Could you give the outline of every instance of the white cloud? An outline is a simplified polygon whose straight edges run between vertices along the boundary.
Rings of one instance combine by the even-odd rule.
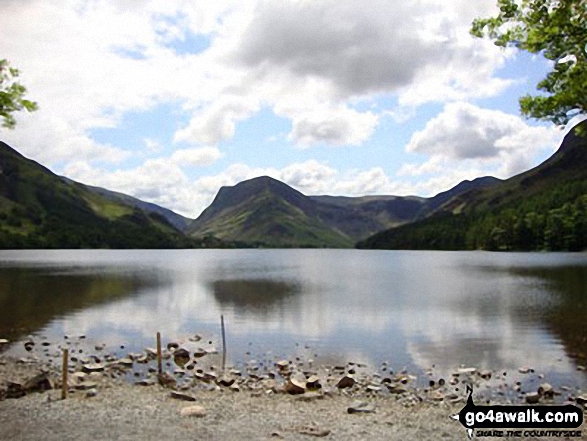
[[[467,103],[457,102],[447,104],[440,114],[428,121],[424,129],[414,134],[406,147],[407,151],[431,155],[431,162],[418,166],[406,165],[400,169],[399,174],[417,174],[423,172],[437,171],[439,162],[443,159],[462,161],[471,160],[466,164],[476,163],[478,168],[499,163],[498,175],[508,177],[515,173],[523,171],[531,165],[537,155],[545,151],[552,152],[560,140],[562,134],[554,128],[528,126],[520,117],[495,110],[484,109]]]
[[[214,164],[218,159],[222,157],[222,154],[218,148],[214,147],[203,147],[199,148],[193,148],[176,150],[169,159],[180,166],[206,166]]]

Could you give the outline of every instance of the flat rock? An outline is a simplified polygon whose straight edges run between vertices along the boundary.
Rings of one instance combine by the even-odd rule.
[[[581,405],[587,405],[587,394],[585,395],[577,396],[576,398],[576,402]]]
[[[194,357],[196,358],[200,358],[205,356],[206,354],[207,356],[207,351],[201,348],[200,348],[194,352]]]
[[[191,357],[190,358],[190,354],[186,349],[182,348],[179,348],[174,351],[173,356],[175,364],[176,364],[181,367],[185,366],[189,361]]]
[[[186,401],[196,401],[196,398],[188,394],[183,393],[181,392],[173,391],[170,393],[170,397],[176,399]]]
[[[303,373],[299,372],[289,377],[287,382],[284,388],[285,392],[293,395],[298,394],[304,394],[306,391],[306,379]]]
[[[96,396],[97,396],[97,389],[94,388],[89,390],[86,393],[86,397],[88,398],[92,398]]]
[[[217,380],[217,384],[222,385],[220,386],[228,387],[232,386],[235,382],[235,380],[234,378],[230,378],[226,376],[224,376]]]
[[[82,371],[86,373],[99,372],[100,372],[104,371],[105,367],[105,365],[101,363],[87,363],[89,364],[84,364],[82,367]]]
[[[164,387],[170,388],[174,388],[176,385],[176,381],[171,375],[166,372],[162,372],[164,373],[158,374],[157,379],[160,385]]]
[[[518,368],[518,372],[522,374],[527,374],[534,371],[532,369],[528,367],[525,366],[523,367]]]
[[[490,370],[482,370],[478,372],[478,375],[483,379],[490,379],[492,376],[492,371]]]
[[[133,365],[133,361],[130,357],[126,357],[119,360],[118,359],[118,363],[124,366],[128,367],[132,367]]]
[[[135,385],[144,386],[152,386],[156,384],[155,380],[151,379],[143,379],[134,383]]]
[[[97,387],[97,383],[93,382],[82,382],[75,385],[74,388],[78,390],[87,390],[94,389]]]
[[[282,360],[276,363],[274,364],[280,369],[287,369],[285,368],[289,367],[289,361],[285,360]]]
[[[528,404],[537,404],[540,400],[541,395],[537,392],[530,392],[532,393],[527,393],[525,399]]]
[[[9,340],[5,339],[0,339],[0,345],[4,345],[9,343]]]
[[[459,368],[457,371],[458,374],[463,374],[468,375],[466,374],[472,375],[476,373],[477,371],[477,369],[473,367],[466,367],[462,368]]]
[[[320,383],[320,378],[316,375],[312,375],[307,379],[306,383],[306,387],[309,389],[319,389],[323,386]]]
[[[195,406],[184,407],[186,408],[181,409],[180,414],[181,416],[190,417],[204,417],[206,414],[206,409],[201,406],[193,405]]]
[[[375,411],[375,405],[371,403],[364,401],[355,401],[351,403],[352,404],[348,407],[347,411],[349,414],[358,413],[374,413]]]

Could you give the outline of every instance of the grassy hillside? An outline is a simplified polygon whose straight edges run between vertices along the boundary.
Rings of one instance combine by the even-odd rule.
[[[379,233],[357,244],[358,248],[401,249],[474,249],[503,250],[568,250],[573,251],[587,249],[587,137],[578,137],[572,131],[565,138],[558,151],[550,158],[538,167],[499,183],[482,189],[477,188],[451,198],[425,219]]]
[[[87,190],[83,185],[64,180],[36,162],[27,159],[4,143],[0,142],[0,248],[168,248],[192,246],[192,241],[186,238],[161,215],[147,212],[132,206],[108,199]]]

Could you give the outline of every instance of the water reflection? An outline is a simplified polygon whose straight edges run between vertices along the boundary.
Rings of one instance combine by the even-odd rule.
[[[214,297],[222,306],[230,309],[239,310],[241,309],[251,311],[265,316],[271,313],[272,309],[283,307],[285,302],[290,298],[302,292],[300,285],[296,283],[266,279],[239,279],[235,280],[216,280],[211,282],[210,285]]]
[[[460,364],[511,371],[528,364],[563,381],[585,382],[575,365],[583,362],[587,347],[584,328],[587,317],[587,255],[414,252],[374,252],[347,250],[188,250],[182,251],[76,252],[0,255],[0,337],[13,339],[21,333],[13,331],[20,328],[52,335],[83,333],[105,344],[128,343],[128,350],[153,346],[153,337],[158,330],[173,339],[200,333],[218,338],[220,313],[224,315],[228,326],[229,356],[234,362],[251,350],[251,342],[258,352],[289,355],[308,343],[312,351],[373,366],[387,360],[397,368],[425,369],[433,365],[446,373]]]

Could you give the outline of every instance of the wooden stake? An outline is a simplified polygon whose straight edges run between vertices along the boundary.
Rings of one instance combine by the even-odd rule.
[[[161,336],[160,332],[157,332],[157,354],[158,370],[158,374],[162,374],[162,360],[161,341]]]
[[[222,336],[223,352],[222,369],[225,370],[226,356],[226,347],[225,328],[223,315],[221,315],[221,328]]]
[[[63,353],[62,372],[62,393],[61,397],[63,401],[67,398],[68,390],[68,366],[69,356],[68,349],[64,349]]]

